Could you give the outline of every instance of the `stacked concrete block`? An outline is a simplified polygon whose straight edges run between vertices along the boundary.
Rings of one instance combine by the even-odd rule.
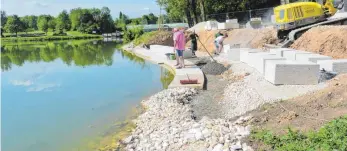
[[[266,63],[269,61],[274,60],[286,60],[285,58],[274,55],[263,55],[261,56],[260,56],[256,58],[253,60],[254,64],[254,68],[262,74],[266,73],[265,72]]]
[[[240,55],[242,54],[239,54],[243,51],[247,51],[251,49],[249,48],[231,48],[227,50],[228,58],[228,60],[235,61],[240,61]]]
[[[240,53],[240,61],[246,63],[248,62],[248,57],[250,53],[256,53],[260,51],[256,49],[250,49],[248,50],[241,50]]]
[[[318,60],[331,60],[332,58],[332,57],[316,54],[302,54],[298,53],[300,54],[296,54],[296,60],[299,61],[310,61],[316,63],[317,63]]]
[[[319,73],[319,65],[312,62],[308,62],[284,60],[268,60],[267,62],[266,60],[265,73],[265,79],[268,81],[273,84],[300,85],[305,85],[316,84],[318,83]]]
[[[318,64],[320,65],[320,69],[324,69],[323,68],[327,71],[331,71],[339,73],[347,73],[347,59],[340,59],[338,60],[318,60],[317,63]]]
[[[192,58],[193,55],[192,50],[187,50],[183,51],[183,58],[188,59],[188,58]]]
[[[218,23],[218,29],[221,30],[231,29],[235,29],[239,28],[239,24],[237,23]]]
[[[227,22],[225,23],[238,23],[238,19],[229,19],[225,21]]]
[[[218,22],[216,21],[207,21],[205,27],[206,30],[217,30],[218,28]]]
[[[270,53],[273,53],[277,55],[275,56],[282,57],[283,57],[283,52],[286,51],[296,51],[294,49],[286,48],[276,48],[274,49],[270,49]]]
[[[248,54],[248,58],[246,63],[250,66],[254,68],[255,68],[256,64],[260,63],[256,60],[259,60],[259,58],[270,56],[276,57],[275,56],[277,55],[267,52],[258,52],[256,53],[250,53]]]
[[[282,52],[283,56],[284,57],[288,60],[294,60],[292,61],[296,60],[296,55],[299,54],[312,54],[312,53],[304,51],[297,50],[295,51],[284,51]]]

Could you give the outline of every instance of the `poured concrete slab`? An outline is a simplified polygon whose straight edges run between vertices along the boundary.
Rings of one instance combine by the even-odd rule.
[[[283,57],[284,57],[288,60],[294,60],[292,61],[296,60],[296,55],[299,54],[313,54],[310,52],[297,50],[295,51],[283,51]]]
[[[318,60],[331,60],[332,58],[332,57],[316,54],[302,53],[298,53],[300,54],[296,54],[296,60],[299,61],[310,61],[316,63],[317,63]]]
[[[168,53],[173,53],[173,47],[157,45],[151,45],[150,50],[145,49],[141,48],[136,48],[129,52],[132,52],[138,56],[154,63],[160,64],[161,65],[174,73],[175,76],[172,82],[170,83],[169,88],[182,87],[188,87],[192,88],[203,89],[204,82],[204,75],[200,68],[196,66],[191,62],[187,60],[185,60],[185,62],[186,68],[182,69],[176,69],[175,67],[176,61],[174,60],[168,60],[165,54]],[[198,84],[190,84],[182,85],[179,80],[186,80],[188,79],[187,75],[188,75],[190,79],[196,79],[198,80]]]
[[[283,57],[283,52],[286,51],[296,51],[294,49],[286,48],[276,48],[274,49],[270,49],[270,53],[273,53],[280,57]]]
[[[339,59],[337,60],[318,60],[317,63],[318,64],[320,65],[320,69],[324,69],[323,68],[327,71],[331,71],[339,73],[347,73],[347,59]]]
[[[318,84],[319,72],[319,65],[312,62],[304,61],[300,61],[280,60],[270,60],[266,62],[265,71],[265,79],[271,83],[273,84],[296,85],[305,85]]]

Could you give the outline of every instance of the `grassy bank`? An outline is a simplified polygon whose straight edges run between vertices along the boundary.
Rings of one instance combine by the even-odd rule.
[[[1,42],[3,43],[12,42],[33,41],[47,41],[60,40],[85,39],[100,39],[103,37],[100,35],[85,34],[75,31],[69,31],[65,33],[68,35],[64,36],[53,36],[53,32],[48,32],[47,35],[42,33],[43,32],[34,31],[36,32],[22,33],[18,33],[18,36],[20,37],[7,37],[10,35],[7,33],[8,34],[4,33],[5,37],[1,38]],[[38,35],[40,36],[37,36]]]
[[[277,135],[268,130],[257,130],[252,133],[252,138],[256,141],[260,141],[264,146],[258,149],[263,150],[279,150],[308,151],[312,150],[313,151],[317,150],[322,151],[341,150],[347,150],[347,115],[343,116],[330,122],[323,126],[319,131],[315,132],[314,131],[306,133],[301,133],[301,132],[288,129],[288,133],[283,135]]]

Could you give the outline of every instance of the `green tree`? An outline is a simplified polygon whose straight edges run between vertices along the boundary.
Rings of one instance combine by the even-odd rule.
[[[7,16],[5,11],[0,11],[1,13],[1,28],[4,27],[5,23],[6,25],[7,20]]]
[[[60,33],[64,31],[64,30],[66,31],[70,30],[71,26],[71,21],[68,14],[66,10],[65,10],[61,12],[56,19],[56,31],[58,31]]]
[[[83,13],[83,9],[81,8],[74,8],[76,9],[72,9],[70,12],[69,17],[71,21],[71,30],[76,31],[79,27],[81,23],[80,18],[81,17]]]
[[[5,28],[6,31],[10,33],[15,33],[17,37],[17,33],[25,30],[25,28],[24,24],[17,15],[12,15],[14,16],[9,16],[7,19],[7,21],[4,28]]]
[[[100,24],[100,30],[102,33],[113,32],[115,30],[115,26],[114,26],[112,17],[110,13],[111,12],[109,8],[107,7],[103,7],[101,10],[100,19],[101,17]]]
[[[37,21],[38,17],[33,15],[29,15],[31,16],[27,16],[21,17],[21,19],[25,25],[28,29],[34,31],[34,30],[38,30],[37,23]]]
[[[42,15],[38,17],[38,24],[37,22],[38,29],[46,33],[46,36],[49,28],[48,21],[49,23],[48,16],[46,15]]]

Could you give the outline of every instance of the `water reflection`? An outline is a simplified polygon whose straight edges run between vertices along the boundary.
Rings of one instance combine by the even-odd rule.
[[[60,59],[69,66],[73,64],[77,66],[81,66],[83,67],[91,65],[104,65],[108,66],[112,65],[113,61],[113,55],[115,51],[119,51],[122,55],[132,61],[140,64],[145,66],[145,61],[142,59],[133,55],[133,54],[121,51],[115,49],[115,43],[106,42],[98,41],[74,41],[70,42],[53,42],[31,43],[18,44],[16,43],[11,44],[7,44],[1,47],[1,67],[2,71],[6,71],[10,70],[13,65],[22,66],[26,61],[31,62],[42,62],[40,61],[49,62],[53,61],[56,59]]]

